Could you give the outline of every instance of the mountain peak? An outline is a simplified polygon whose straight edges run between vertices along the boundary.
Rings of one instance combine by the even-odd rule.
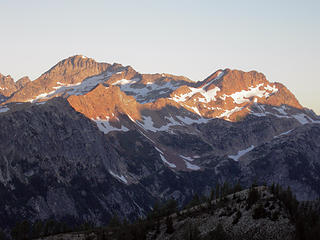
[[[8,79],[12,79],[11,75],[4,75],[0,73],[0,79],[3,80]]]
[[[86,56],[80,54],[74,55],[69,57],[63,60],[71,59],[72,61],[72,59],[75,60],[81,60],[85,61],[87,60],[91,60],[96,61],[92,58],[90,58]]]
[[[15,93],[7,102],[12,102],[29,101],[49,92],[51,92],[59,85],[73,85],[78,84],[87,78],[93,76],[98,75],[106,71],[111,65],[107,63],[99,63],[94,60],[90,58],[85,57],[82,55],[75,55],[60,61],[54,66],[35,80],[19,91]]]
[[[231,121],[235,120],[240,116],[244,116],[252,112],[251,108],[256,104],[260,104],[276,106],[287,105],[297,109],[302,109],[302,107],[293,94],[284,86],[278,83],[272,83],[267,80],[264,74],[255,71],[245,72],[240,70],[220,69],[212,74],[204,80],[196,84],[195,87],[185,85],[179,88],[171,94],[171,99],[182,106],[203,117],[212,118],[223,118]]]
[[[94,60],[94,59],[86,57],[82,55],[76,55],[69,57],[60,61],[48,71],[46,72],[49,72],[57,68],[65,67],[68,68],[85,68],[91,65],[99,64]],[[106,62],[105,64],[107,64]]]

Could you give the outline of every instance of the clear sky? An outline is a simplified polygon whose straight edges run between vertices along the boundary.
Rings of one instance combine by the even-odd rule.
[[[316,0],[218,0],[114,0],[110,1],[94,0],[51,0],[0,0],[0,73],[12,76],[16,79],[26,75],[34,80],[60,60],[75,54],[82,54],[97,60],[111,63],[115,62],[132,66],[138,71],[144,73],[164,72],[187,76],[193,80],[202,80],[217,69],[224,68],[259,71],[264,73],[269,81],[277,81],[286,85],[304,106],[311,108],[320,114],[320,78],[318,72],[320,68],[320,1]]]

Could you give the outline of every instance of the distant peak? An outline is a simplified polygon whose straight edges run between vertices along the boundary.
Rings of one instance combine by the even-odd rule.
[[[83,55],[76,55],[72,56],[64,60],[71,60],[86,61],[88,60],[95,61],[94,59],[87,57]],[[63,59],[62,61],[64,61]]]
[[[60,61],[50,69],[46,72],[43,74],[47,74],[50,73],[52,71],[56,71],[60,72],[62,70],[60,69],[65,69],[69,72],[74,70],[75,69],[79,69],[75,71],[77,71],[80,69],[82,70],[94,67],[94,66],[103,65],[109,66],[111,64],[105,63],[99,63],[94,60],[94,59],[87,57],[83,55],[73,55],[75,56],[71,56]]]
[[[21,78],[15,83],[17,84],[21,87],[22,87],[28,83],[31,82],[31,81],[28,76],[25,76]]]
[[[96,61],[94,59],[87,57],[83,55],[73,55],[75,56],[71,56],[60,61],[59,61],[57,65],[67,65],[71,64],[71,65],[75,64],[79,62],[93,62],[95,63]]]
[[[205,79],[204,82],[211,82],[214,80],[222,80],[218,82],[233,82],[233,84],[240,81],[241,82],[250,80],[251,83],[255,81],[263,82],[267,82],[265,75],[255,70],[248,71],[248,72],[237,69],[234,69],[227,68],[223,69],[220,69],[216,71]],[[233,86],[228,86],[231,87]]]
[[[2,75],[0,72],[0,78],[10,78],[11,79],[12,78],[11,75]]]
[[[75,59],[92,59],[93,61],[93,59],[83,55],[80,54],[76,55],[75,55],[68,58]]]
[[[217,80],[221,78],[227,73],[231,70],[229,69],[220,69],[216,71],[207,77],[204,81],[204,83],[207,83],[213,81],[213,80]]]

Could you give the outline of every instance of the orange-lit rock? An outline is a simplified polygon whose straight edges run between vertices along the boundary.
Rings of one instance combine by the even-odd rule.
[[[92,59],[78,55],[66,59],[61,61],[37,79],[31,82],[26,86],[22,89],[14,94],[7,102],[23,102],[32,99],[36,96],[53,90],[53,87],[57,86],[57,82],[64,84],[75,84],[84,80],[85,78],[99,74],[107,70],[110,66],[110,64],[104,63],[97,63]]]
[[[0,95],[2,95],[6,97],[9,97],[10,95],[24,87],[24,86],[30,82],[30,80],[28,77],[24,77],[15,82],[13,78],[9,75],[10,76],[5,76],[1,74],[0,75]]]
[[[121,92],[119,87],[113,86],[107,87],[101,84],[99,84],[95,89],[84,95],[75,96],[75,95],[69,97],[68,101],[75,110],[82,113],[87,117],[91,119],[116,119],[120,114],[128,115],[135,120],[140,119],[140,104],[131,96],[127,96],[125,93]]]

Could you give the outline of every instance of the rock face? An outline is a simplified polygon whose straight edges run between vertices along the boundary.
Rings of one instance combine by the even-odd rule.
[[[118,173],[126,164],[106,140],[104,134],[88,119],[73,110],[64,99],[55,99],[44,104],[36,105],[27,103],[22,110],[14,111],[1,117],[1,126],[7,125],[7,129],[1,128],[0,133],[1,139],[0,176],[1,186],[0,190],[2,198],[1,203],[1,226],[12,225],[21,218],[36,219],[46,219],[52,217],[60,219],[68,217],[96,222],[102,222],[104,218],[109,218],[115,209],[129,217],[133,217],[138,213],[143,214],[137,202],[145,209],[151,198],[149,194],[138,185],[128,185],[121,181],[123,176]]]
[[[0,224],[7,227],[23,216],[31,220],[48,218],[52,216],[58,219],[70,218],[74,221],[92,221],[98,224],[104,223],[114,214],[130,218],[147,213],[155,201],[174,198],[181,204],[186,203],[194,192],[207,194],[217,182],[240,182],[244,185],[250,185],[254,181],[271,183],[278,182],[285,186],[291,186],[298,198],[303,200],[317,198],[320,193],[319,187],[320,119],[310,110],[303,108],[291,92],[282,84],[268,82],[263,74],[254,71],[248,72],[226,69],[217,71],[203,81],[193,82],[185,77],[166,74],[140,74],[129,66],[125,67],[119,64],[97,63],[92,59],[81,56],[74,56],[60,62],[33,82],[24,79],[16,83],[6,77],[1,88],[15,85],[16,89],[4,96],[0,109],[0,133],[0,194],[5,196],[1,202],[0,214],[8,220]]]
[[[320,124],[306,124],[308,125],[301,126],[291,131],[284,135],[277,137],[270,142],[263,144],[249,152],[240,162],[242,173],[241,179],[247,181],[253,177],[255,177],[261,182],[265,181],[266,183],[276,182],[287,185],[292,186],[293,190],[297,195],[299,199],[307,200],[308,199],[314,199],[319,196],[319,183],[320,177],[319,173],[320,167],[320,161],[319,157],[320,151]]]
[[[68,101],[72,107],[83,114],[88,118],[93,119],[105,119],[116,120],[117,116],[122,114],[130,116],[135,119],[140,119],[140,112],[139,110],[140,104],[136,102],[135,98],[127,95],[121,91],[119,87],[111,85],[110,87],[99,84],[97,87],[85,95],[76,96],[74,95],[69,97]]]
[[[0,103],[2,98],[3,100],[11,96],[11,94],[12,94],[17,91],[24,87],[26,84],[30,82],[30,80],[28,77],[24,77],[20,79],[16,82],[14,82],[14,79],[9,76],[5,76],[1,74],[0,75]]]

